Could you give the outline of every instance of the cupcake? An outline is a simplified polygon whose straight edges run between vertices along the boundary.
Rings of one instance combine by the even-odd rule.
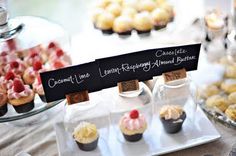
[[[122,116],[119,122],[119,126],[122,133],[125,139],[130,142],[135,142],[140,140],[141,139],[142,139],[143,134],[147,128],[147,123],[145,118],[144,115],[140,114],[138,110],[133,110],[129,113],[127,113]]]
[[[84,151],[91,151],[95,149],[96,149],[98,143],[99,135],[97,130],[96,125],[86,122],[82,122],[74,129],[73,136],[73,137],[77,144],[80,149]]]
[[[150,14],[147,12],[141,12],[143,13],[139,13],[135,15],[134,20],[134,21],[133,25],[136,30],[137,30],[138,34],[149,34],[151,30],[153,27],[152,20]]]
[[[102,8],[95,8],[92,15],[92,19],[94,27],[95,28],[97,28],[96,24],[98,20],[98,18],[105,10]]]
[[[59,69],[64,68],[70,65],[71,64],[67,64],[69,63],[62,61],[64,60],[57,59],[59,60],[55,60],[55,61],[50,63],[50,68],[51,70],[55,70]]]
[[[236,80],[234,79],[225,79],[221,84],[221,89],[225,92],[229,94],[233,92],[236,92]]]
[[[53,62],[59,59],[63,61],[64,62],[69,63],[67,64],[71,64],[71,60],[69,56],[60,48],[55,49],[53,52],[52,51],[49,57],[49,62]]]
[[[121,16],[128,16],[133,19],[137,13],[137,10],[133,8],[129,7],[127,7],[123,9],[121,13]]]
[[[29,85],[24,85],[22,81],[19,79],[14,79],[13,86],[12,88],[8,90],[7,95],[8,93],[8,100],[11,105],[12,105],[17,113],[24,113],[29,111],[33,109],[34,107],[34,97],[35,95],[32,89],[31,90]]]
[[[152,0],[141,0],[140,2],[139,0],[138,7],[138,11],[143,12],[141,11],[146,11],[151,12],[157,7],[156,3]]]
[[[106,11],[114,15],[114,17],[118,17],[121,13],[122,9],[121,6],[117,3],[112,3],[110,4],[106,7]]]
[[[222,16],[221,18],[221,13],[214,11],[210,13],[205,16],[205,21],[207,28],[208,28],[213,31],[215,31],[222,30],[224,26],[225,22],[224,24],[224,20]]]
[[[25,58],[24,61],[28,66],[32,66],[34,62],[38,61],[43,62],[43,59],[39,53],[35,50],[34,49],[30,49],[28,54]]]
[[[132,23],[132,19],[128,16],[121,16],[117,17],[114,21],[113,27],[113,31],[119,34],[120,35],[131,35],[131,32],[133,28]]]
[[[7,112],[8,111],[7,104],[7,94],[6,93],[0,92],[0,116],[4,116]]]
[[[130,8],[134,8],[135,10],[139,10],[138,9],[139,0],[123,0],[122,7],[124,8],[129,7]]]
[[[153,10],[151,14],[154,26],[155,29],[158,30],[162,28],[166,27],[167,23],[168,25],[169,19],[169,15],[166,11],[166,10],[160,8],[156,8],[158,9]]]
[[[175,17],[174,12],[173,6],[167,3],[162,3],[159,7],[165,10],[166,10],[169,15],[170,19],[169,17],[170,21],[172,21],[174,20],[174,15]]]
[[[101,29],[103,33],[107,34],[111,34],[113,33],[112,29],[114,20],[115,19],[113,14],[107,12],[103,12],[98,18],[97,24],[96,25],[98,29],[99,27],[100,31]]]
[[[220,93],[220,89],[215,85],[211,84],[213,85],[209,85],[205,87],[203,87],[205,88],[201,90],[201,97],[203,98],[207,98],[211,96],[216,95]]]
[[[46,99],[44,90],[42,84],[40,75],[38,75],[37,78],[33,84],[33,88],[34,92],[38,94],[40,98],[43,102],[47,102]]]
[[[163,125],[166,132],[169,133],[176,133],[180,131],[184,122],[186,118],[186,114],[184,110],[179,106],[175,105],[165,105],[167,106],[163,106],[160,111],[160,119]]]
[[[105,9],[111,2],[111,0],[100,0],[96,5],[97,8],[100,8]]]
[[[42,68],[44,67],[43,66],[41,62],[39,61],[35,61],[37,62],[34,62],[32,67],[26,68],[28,69],[24,72],[23,79],[26,84],[31,85],[34,83],[35,79],[40,72],[44,72],[46,70]]]
[[[215,108],[215,109],[220,111],[223,112],[227,109],[230,104],[228,99],[226,97],[219,95],[214,95],[210,97],[206,100],[206,106],[210,108]]]
[[[22,78],[18,75],[17,75],[11,71],[8,72],[4,75],[6,76],[1,76],[0,79],[0,89],[3,90],[7,91],[9,89],[13,86],[13,82],[15,78],[20,78],[18,79]]]
[[[6,72],[11,71],[15,73],[17,75],[23,76],[23,74],[26,68],[25,64],[20,60],[17,60],[13,61],[7,64],[4,69],[5,71]]]
[[[225,113],[227,117],[236,122],[236,104],[232,105],[231,105],[226,109]]]

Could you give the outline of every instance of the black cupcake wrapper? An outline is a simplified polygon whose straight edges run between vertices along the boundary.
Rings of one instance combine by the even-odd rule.
[[[77,141],[76,142],[79,148],[84,151],[91,151],[96,149],[97,147],[98,141],[98,137],[96,140],[90,143],[84,144]]]
[[[124,138],[128,141],[131,142],[136,142],[142,139],[143,134],[141,133],[136,134],[132,135],[127,135],[123,133]]]
[[[108,35],[109,35],[113,34],[113,30],[111,29],[107,29],[109,30],[102,30],[102,33]]]
[[[166,132],[169,133],[176,133],[180,131],[184,122],[186,118],[186,114],[184,111],[182,114],[178,119],[174,120],[172,119],[166,120],[163,118],[161,118],[161,121]],[[178,121],[180,119],[182,119],[182,122],[175,122]]]
[[[8,110],[7,103],[5,104],[4,105],[0,107],[0,116],[4,116],[7,112]]]
[[[165,28],[167,26],[165,25],[155,25],[154,28],[155,30],[159,30]]]
[[[13,105],[14,108],[17,113],[25,113],[31,111],[34,107],[34,98],[33,100],[27,103],[21,105],[15,106]]]

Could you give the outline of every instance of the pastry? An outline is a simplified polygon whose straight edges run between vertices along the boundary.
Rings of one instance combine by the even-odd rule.
[[[228,99],[231,104],[236,104],[236,92],[234,92],[228,95]]]
[[[102,8],[95,8],[95,9],[92,15],[92,19],[94,26],[94,28],[97,28],[96,23],[97,25],[98,18],[105,10]]]
[[[202,93],[200,93],[202,98],[207,98],[211,96],[216,95],[220,93],[220,89],[215,85],[209,85],[205,87],[201,92]]]
[[[214,95],[210,97],[206,100],[206,106],[210,108],[215,108],[215,109],[220,111],[223,112],[227,109],[230,103],[229,102],[227,98],[223,96],[219,95]]]
[[[104,9],[113,1],[111,0],[99,0],[99,1],[96,5],[96,7]]]
[[[32,89],[31,90],[29,85],[24,85],[22,81],[19,79],[14,79],[13,86],[12,88],[8,90],[7,95],[8,93],[8,98],[9,102],[14,108],[17,113],[24,113],[29,111],[33,109],[34,107],[34,97],[35,95]]]
[[[26,68],[25,64],[20,60],[16,60],[14,61],[13,61],[7,64],[4,68],[5,72],[11,71],[15,73],[17,75],[23,76],[23,74]]]
[[[38,75],[37,78],[33,84],[33,88],[34,92],[38,94],[40,98],[43,102],[47,102],[46,99],[44,90],[42,84],[40,75]]]
[[[122,10],[121,6],[117,3],[113,3],[109,4],[106,8],[106,11],[114,15],[114,17],[118,17],[120,14]]]
[[[19,78],[20,80],[20,76],[15,74],[11,71],[8,72],[4,75],[6,76],[1,76],[0,79],[0,89],[3,90],[7,91],[9,89],[13,86],[13,81],[15,78]]]
[[[132,18],[131,18],[128,16],[121,16],[117,17],[114,21],[113,27],[113,31],[119,34],[120,35],[131,35],[131,32],[133,28],[132,23]]]
[[[138,11],[143,12],[141,11],[146,11],[151,12],[157,7],[155,2],[152,0],[140,0],[138,4]]]
[[[35,49],[30,49],[32,50],[29,50],[29,52],[28,56],[25,57],[24,61],[28,66],[32,66],[34,62],[38,61],[43,62],[43,59],[38,51],[33,50]]]
[[[165,10],[166,10],[169,15],[170,22],[171,21],[175,20],[174,19],[174,11],[173,6],[168,3],[162,3],[159,7]]]
[[[121,13],[121,16],[128,16],[132,18],[133,19],[137,13],[137,9],[136,11],[135,9],[130,7],[127,7],[123,9]]]
[[[86,122],[82,122],[74,129],[73,136],[79,148],[84,151],[91,151],[95,149],[96,149],[98,143],[99,135],[98,131],[97,130],[96,125]]]
[[[70,55],[68,55],[60,48],[58,48],[52,52],[49,57],[49,62],[53,62],[57,60],[60,60],[68,64],[71,64],[71,60],[69,56]]]
[[[224,91],[229,94],[233,92],[236,92],[236,79],[225,79],[221,84],[221,89]]]
[[[184,122],[186,118],[186,114],[184,110],[180,107],[182,106],[172,105],[165,105],[167,106],[163,106],[160,110],[160,119],[166,132],[169,133],[176,133],[180,131]]]
[[[4,116],[7,112],[8,111],[7,104],[7,99],[8,101],[7,96],[7,94],[2,92],[0,92],[0,116]]]
[[[227,117],[234,121],[236,121],[236,104],[232,105],[231,105],[226,109],[225,113]]]
[[[131,112],[123,114],[125,115],[123,116],[122,116],[119,122],[119,126],[122,133],[124,137],[127,141],[134,142],[138,141],[142,138],[143,134],[147,128],[147,123],[145,118],[143,114],[140,114],[138,110],[132,110]]]
[[[139,0],[123,0],[122,6],[123,8],[130,7],[136,9],[134,10],[138,10],[138,8]]]
[[[115,19],[113,14],[107,12],[103,12],[98,18],[97,25],[96,23],[97,28],[101,29],[103,33],[107,34],[111,34],[113,33],[112,29],[114,20]]]
[[[42,72],[46,71],[43,67],[42,63],[39,61],[35,61],[37,62],[34,62],[32,67],[26,68],[28,69],[24,72],[23,79],[26,84],[31,85],[34,83],[35,79],[40,72]]]
[[[236,78],[236,66],[232,65],[228,65],[230,66],[226,66],[225,77],[230,78]]]
[[[142,12],[137,14],[136,14],[134,18],[134,28],[137,30],[138,34],[148,33],[148,35],[153,27],[152,20],[150,14],[147,12]]]
[[[59,60],[55,60],[55,61],[50,63],[50,69],[53,70],[59,69],[69,66],[69,64],[68,63],[63,61],[64,60],[57,59]]]
[[[224,25],[224,20],[221,16],[221,13],[217,12],[218,11],[214,11],[210,13],[205,16],[205,21],[207,28],[208,28],[213,31],[217,31],[223,29]]]
[[[154,24],[154,28],[157,30],[161,29],[162,28],[166,27],[166,26],[168,23],[170,19],[169,20],[169,15],[166,10],[160,8],[156,8],[158,9],[153,10],[151,14],[152,15],[152,19]]]

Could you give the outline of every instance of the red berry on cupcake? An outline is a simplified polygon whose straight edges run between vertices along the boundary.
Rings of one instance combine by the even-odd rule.
[[[5,78],[7,80],[15,80],[13,79],[17,76],[11,71],[10,71],[6,73]]]
[[[41,68],[42,70],[42,65],[41,61],[35,61],[33,64],[33,69],[36,71],[40,70]]]
[[[19,63],[16,61],[14,61],[10,63],[10,67],[13,68],[18,68],[19,67]]]
[[[56,50],[56,56],[59,57],[63,56],[64,54],[63,50],[59,48],[59,49]]]
[[[131,119],[137,119],[139,117],[139,113],[138,110],[135,109],[131,111],[129,115]]]
[[[57,47],[55,43],[54,42],[50,42],[48,46],[48,49],[52,49]]]
[[[13,83],[13,90],[18,93],[19,93],[25,90],[25,88],[23,82],[19,79],[15,79]]]

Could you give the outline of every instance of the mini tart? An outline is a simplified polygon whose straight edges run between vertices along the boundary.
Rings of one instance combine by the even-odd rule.
[[[221,89],[227,93],[229,94],[233,92],[236,92],[236,80],[234,79],[225,79],[221,84]]]
[[[234,78],[235,80],[236,76],[236,66],[232,65],[228,65],[230,66],[226,66],[225,77],[230,78]]]
[[[109,4],[106,8],[106,11],[114,15],[114,17],[118,17],[121,13],[122,9],[120,5],[118,4],[120,3],[113,3]]]
[[[4,116],[7,112],[8,110],[7,105],[7,101],[8,101],[6,93],[4,93],[0,92],[0,116]]]
[[[150,14],[147,12],[144,12],[140,13],[136,14],[136,15],[134,19],[134,24],[133,24],[135,29],[137,30],[138,34],[146,33],[150,33],[150,32],[153,27],[152,20]]]
[[[120,35],[131,35],[131,32],[133,28],[132,21],[132,19],[128,16],[120,16],[116,18],[113,25],[113,31],[119,34]]]
[[[98,142],[99,135],[97,130],[96,125],[93,124],[88,122],[82,122],[74,129],[73,136],[78,146],[81,150],[87,151],[91,151],[95,149],[96,149]]]
[[[210,97],[206,100],[206,106],[210,108],[216,108],[216,110],[223,112],[227,109],[230,104],[227,98],[220,95],[214,95]]]
[[[227,117],[234,121],[236,121],[236,104],[232,105],[231,105],[226,109],[225,113]]]
[[[105,10],[102,8],[95,8],[93,13],[92,16],[92,20],[95,28],[97,28],[96,24],[98,20],[98,18]]]
[[[133,19],[137,13],[137,10],[133,8],[129,7],[127,7],[123,9],[121,15],[122,16],[128,16],[132,18]]]
[[[112,30],[114,19],[115,19],[113,14],[107,12],[103,12],[98,18],[97,25],[96,23],[97,28],[101,29],[103,33],[107,34],[111,34],[113,32]]]
[[[180,106],[176,105],[166,105],[162,107],[161,106],[160,113],[160,119],[166,132],[169,133],[176,133],[180,131],[184,122],[186,118],[186,114],[184,110]]]
[[[122,133],[124,137],[127,141],[134,142],[138,141],[142,138],[143,134],[147,128],[147,124],[146,119],[144,116],[145,115],[140,114],[138,110],[132,110],[131,112],[127,113],[124,114],[121,118],[119,122],[119,126]]]
[[[23,113],[28,112],[34,108],[34,99],[35,93],[34,95],[33,89],[32,91],[28,85],[24,85],[24,90],[20,92],[19,93],[14,91],[14,86],[9,90],[8,91],[8,100],[9,102],[14,108],[17,113]]]
[[[170,19],[169,15],[166,10],[160,8],[156,8],[158,9],[153,10],[151,14],[154,25],[154,27],[157,31],[158,30],[162,28],[166,27],[166,26],[168,23]]]
[[[152,0],[141,0],[140,2],[139,0],[138,7],[138,11],[143,12],[141,11],[146,11],[151,12],[157,7],[156,3]]]

